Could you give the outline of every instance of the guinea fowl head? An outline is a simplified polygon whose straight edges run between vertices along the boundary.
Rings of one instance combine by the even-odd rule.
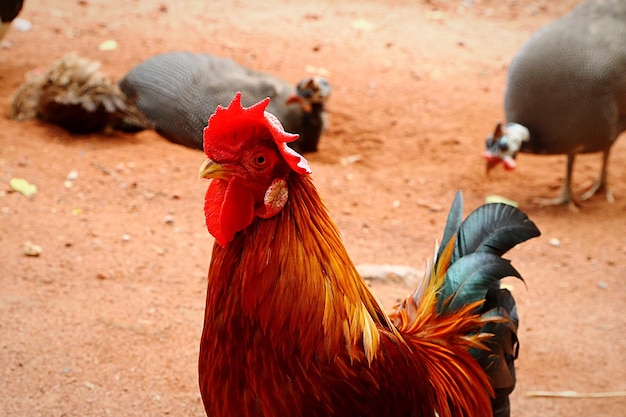
[[[506,170],[512,170],[516,168],[515,157],[520,150],[523,143],[530,139],[530,135],[529,131],[525,126],[515,123],[508,123],[504,126],[499,122],[495,128],[494,133],[489,136],[486,141],[486,149],[483,155],[487,162],[487,173],[497,165],[502,162]]]
[[[286,102],[287,104],[294,103],[299,103],[304,111],[309,113],[313,111],[314,105],[319,105],[321,108],[327,100],[331,93],[330,84],[326,78],[319,76],[315,76],[301,80],[297,85],[295,94],[288,98]]]
[[[313,152],[317,151],[319,141],[322,134],[326,131],[327,125],[327,119],[324,106],[331,93],[331,89],[327,80],[319,75],[301,80],[297,85],[294,93],[284,102],[288,106],[293,105],[290,111],[293,116],[291,125],[287,128],[293,129],[300,134],[299,140],[290,144],[293,149],[301,153]]]
[[[304,175],[311,173],[307,160],[286,145],[297,139],[298,135],[285,132],[279,120],[271,114],[265,111],[269,103],[269,97],[248,108],[241,107],[241,93],[237,93],[227,108],[219,105],[203,131],[205,153],[208,159],[201,166],[199,174],[201,178],[212,179],[205,198],[205,213],[207,228],[221,246],[224,246],[234,238],[235,234],[250,225],[255,217],[269,218],[279,213],[287,202],[288,193],[287,178],[293,173]]]

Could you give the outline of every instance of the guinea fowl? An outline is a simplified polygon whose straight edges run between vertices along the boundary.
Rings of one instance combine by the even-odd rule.
[[[44,121],[59,125],[71,132],[86,133],[112,129],[116,129],[128,132],[135,132],[150,128],[153,126],[134,105],[120,90],[118,86],[101,72],[99,62],[80,57],[74,53],[70,53],[57,60],[44,72],[33,71],[16,92],[11,103],[11,118],[19,121],[37,117]]]
[[[132,68],[119,83],[121,90],[136,101],[137,105],[152,123],[160,134],[172,142],[196,149],[203,149],[202,132],[208,118],[218,106],[228,104],[237,91],[242,91],[245,105],[250,105],[267,97],[271,99],[268,110],[280,120],[286,131],[299,134],[300,138],[289,146],[300,152],[312,152],[317,150],[319,140],[326,127],[326,117],[324,105],[331,91],[327,80],[322,77],[311,77],[298,83],[295,93],[292,85],[270,74],[256,71],[241,65],[228,58],[222,58],[207,54],[184,52],[171,52],[154,56]]]
[[[0,27],[0,39],[1,41],[8,31],[10,27],[12,22],[17,16],[21,10],[23,5],[23,0],[0,0],[0,18],[1,22]]]
[[[560,197],[542,202],[550,204],[566,204],[575,210],[576,206],[571,187],[574,162],[577,154],[603,152],[601,175],[581,198],[588,199],[597,191],[604,190],[608,201],[614,201],[608,185],[608,164],[611,147],[626,128],[626,0],[592,0],[579,5],[572,12],[540,29],[526,42],[514,58],[509,69],[504,104],[507,125],[498,124],[493,134],[487,139],[485,156],[488,170],[502,161],[506,169],[515,169],[515,156],[520,152],[539,154],[567,154],[566,174]]]

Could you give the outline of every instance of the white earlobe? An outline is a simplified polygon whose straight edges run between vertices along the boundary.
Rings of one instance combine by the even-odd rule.
[[[255,210],[257,215],[262,218],[269,218],[279,213],[285,205],[288,199],[288,188],[286,180],[282,178],[275,179],[266,191],[264,198],[264,203],[263,208]]]

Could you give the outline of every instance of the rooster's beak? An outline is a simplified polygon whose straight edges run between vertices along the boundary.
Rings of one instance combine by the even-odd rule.
[[[220,179],[227,180],[231,178],[232,174],[231,170],[218,163],[217,163],[210,159],[204,161],[199,170],[198,177],[201,179]]]

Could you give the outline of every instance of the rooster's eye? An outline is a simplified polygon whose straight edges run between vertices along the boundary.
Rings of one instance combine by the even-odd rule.
[[[267,162],[267,158],[262,154],[261,154],[254,156],[254,164],[259,168],[260,168],[264,167]]]

